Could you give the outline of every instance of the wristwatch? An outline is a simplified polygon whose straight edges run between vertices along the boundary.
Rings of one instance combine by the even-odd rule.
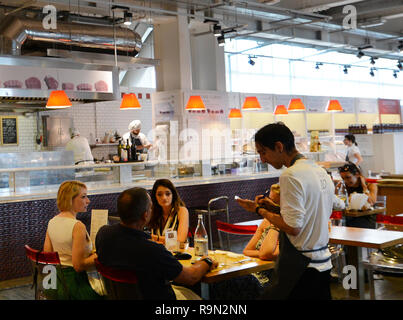
[[[212,265],[213,265],[213,261],[208,257],[202,259],[199,261],[203,261],[207,263],[209,267],[210,270]]]

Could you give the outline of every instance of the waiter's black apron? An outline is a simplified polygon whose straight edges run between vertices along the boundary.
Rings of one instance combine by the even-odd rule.
[[[287,235],[284,231],[280,231],[279,238],[279,256],[278,256],[272,278],[268,286],[260,298],[260,299],[281,300],[287,299],[299,281],[310,262],[315,262],[317,263],[329,261],[331,257],[321,260],[314,260],[302,254],[305,252],[313,252],[322,250],[328,247],[327,245],[321,248],[311,250],[301,251],[297,250],[293,244],[290,241]],[[291,161],[291,167],[295,162],[295,161],[303,157],[300,153]]]

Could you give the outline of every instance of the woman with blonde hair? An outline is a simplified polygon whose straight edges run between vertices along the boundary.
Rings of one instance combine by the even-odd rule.
[[[77,212],[86,212],[90,201],[87,196],[87,188],[85,184],[79,181],[65,181],[60,185],[57,196],[57,206],[60,212],[49,221],[43,250],[46,252],[58,252],[62,267],[61,271],[67,285],[67,295],[61,282],[57,281],[57,298],[61,300],[67,299],[80,300],[100,299],[102,297],[95,292],[90,285],[86,271],[94,267],[94,261],[97,256],[92,250],[92,244],[85,226],[82,222],[76,219]],[[49,291],[48,294],[56,294]]]

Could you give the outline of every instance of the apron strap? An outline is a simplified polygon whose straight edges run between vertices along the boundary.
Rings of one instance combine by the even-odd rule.
[[[308,250],[297,250],[302,253],[307,253],[320,251],[328,248],[328,245],[322,247],[321,248]]]

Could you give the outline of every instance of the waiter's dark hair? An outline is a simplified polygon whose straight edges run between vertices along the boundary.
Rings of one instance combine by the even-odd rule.
[[[345,135],[345,139],[346,139],[350,141],[357,146],[359,145],[357,144],[355,136],[352,134],[347,134],[349,135]]]
[[[255,135],[255,142],[272,150],[275,150],[275,142],[281,142],[283,145],[287,153],[289,153],[295,150],[295,143],[294,136],[290,129],[284,124],[279,122],[277,123],[272,123],[265,126],[258,130],[258,131]]]
[[[126,224],[131,224],[140,220],[142,214],[150,208],[151,204],[148,194],[147,190],[143,188],[136,187],[123,191],[119,196],[117,202],[117,206],[118,214],[122,222]]]

